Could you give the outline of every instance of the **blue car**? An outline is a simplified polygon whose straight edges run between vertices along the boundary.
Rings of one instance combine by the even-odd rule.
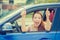
[[[42,4],[30,5],[24,6],[16,10],[8,15],[1,19],[0,20],[0,40],[60,40],[60,3],[44,3],[46,4]],[[25,8],[27,12],[27,15],[32,14],[32,12],[39,10],[42,11],[43,15],[42,13],[44,22],[46,20],[45,15],[46,17],[45,12],[48,7],[50,11],[53,10],[54,10],[54,17],[52,22],[51,29],[50,31],[36,32],[22,32],[21,27],[20,23],[19,25],[17,21],[21,18],[21,14],[20,16],[21,11]],[[28,25],[30,24],[26,24],[26,26]]]

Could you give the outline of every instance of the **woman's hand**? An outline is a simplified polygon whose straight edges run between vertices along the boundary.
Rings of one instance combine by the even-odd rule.
[[[21,24],[22,28],[21,26],[22,32],[26,32],[27,31],[27,27],[25,25],[25,21],[26,13],[26,9],[24,9],[23,11],[22,9],[21,16],[22,16],[21,19],[22,17]]]
[[[49,19],[50,13],[50,12],[47,7],[46,14],[46,18]]]
[[[51,23],[49,19],[50,13],[47,7],[46,13],[46,17],[45,26],[45,30],[50,31],[51,27]]]
[[[26,9],[24,9],[23,11],[22,9],[21,15],[22,17],[26,17]]]

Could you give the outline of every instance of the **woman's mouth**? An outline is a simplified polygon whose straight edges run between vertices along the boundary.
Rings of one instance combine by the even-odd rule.
[[[35,26],[38,27],[39,26],[39,22],[35,22]]]
[[[39,23],[40,22],[36,22],[37,26]]]

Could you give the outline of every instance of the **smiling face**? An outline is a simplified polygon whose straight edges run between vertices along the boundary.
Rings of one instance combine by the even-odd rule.
[[[41,13],[37,12],[33,15],[33,22],[35,27],[38,27],[41,23],[42,21],[42,17]]]

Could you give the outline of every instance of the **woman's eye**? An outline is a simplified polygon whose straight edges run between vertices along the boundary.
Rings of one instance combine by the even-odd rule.
[[[37,18],[40,19],[42,18]]]
[[[35,19],[37,18],[36,16]]]

